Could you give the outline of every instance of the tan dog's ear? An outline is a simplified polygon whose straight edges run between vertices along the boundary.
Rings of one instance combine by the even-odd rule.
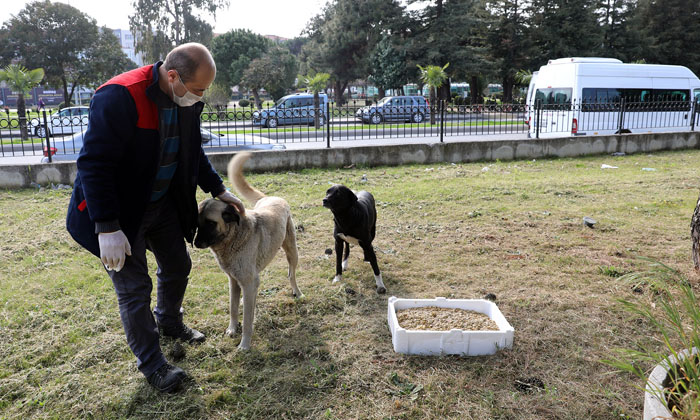
[[[240,216],[236,210],[234,206],[228,204],[222,213],[222,218],[226,223],[230,223],[234,222],[239,225],[240,223]]]

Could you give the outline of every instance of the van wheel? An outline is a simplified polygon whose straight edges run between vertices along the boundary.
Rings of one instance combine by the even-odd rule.
[[[411,120],[414,123],[420,123],[424,120],[424,116],[422,113],[418,112],[412,115]]]
[[[269,118],[266,122],[266,127],[269,128],[275,128],[278,126],[278,122],[276,118]]]
[[[35,136],[41,138],[45,138],[46,136],[46,130],[44,126],[42,125],[35,127]]]
[[[370,122],[373,124],[380,124],[382,121],[383,120],[382,115],[376,112],[370,116]]]

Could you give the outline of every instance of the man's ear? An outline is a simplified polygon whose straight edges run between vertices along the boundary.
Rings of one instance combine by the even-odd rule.
[[[230,223],[235,222],[236,224],[240,224],[240,217],[234,206],[230,205],[227,205],[222,214],[222,218],[226,223]]]

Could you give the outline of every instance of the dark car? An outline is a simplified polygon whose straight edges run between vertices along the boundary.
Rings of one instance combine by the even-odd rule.
[[[391,96],[383,98],[375,105],[363,107],[357,110],[355,118],[366,123],[378,124],[384,121],[400,121],[416,123],[420,123],[424,121],[426,115],[429,111],[429,105],[425,98],[421,96]]]

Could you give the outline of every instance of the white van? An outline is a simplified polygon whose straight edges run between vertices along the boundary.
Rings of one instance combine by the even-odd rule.
[[[697,129],[700,123],[694,103],[700,99],[700,79],[686,67],[674,65],[640,64],[629,64],[613,58],[571,57],[552,60],[533,74],[527,97],[529,137],[547,138],[578,135],[598,135],[622,133],[637,133],[690,130],[693,120]]]

